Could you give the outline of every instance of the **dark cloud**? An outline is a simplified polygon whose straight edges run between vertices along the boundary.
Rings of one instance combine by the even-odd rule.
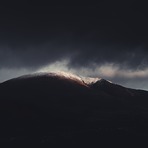
[[[77,45],[73,43],[69,44],[69,42],[65,43],[66,44],[51,41],[51,43],[45,43],[38,45],[31,45],[15,47],[11,46],[4,46],[0,47],[0,63],[1,63],[0,67],[14,67],[37,68],[54,62],[65,58],[70,58],[71,60],[69,64],[70,67],[86,67],[90,66],[94,63],[98,64],[98,65],[106,63],[114,63],[118,64],[119,63],[124,67],[128,67],[132,69],[135,69],[140,67],[144,69],[147,65],[148,54],[147,53],[142,47],[138,46],[134,49],[132,46],[129,51],[129,47],[121,47],[105,45],[104,46],[96,45],[91,45],[86,42],[86,44],[77,44]]]

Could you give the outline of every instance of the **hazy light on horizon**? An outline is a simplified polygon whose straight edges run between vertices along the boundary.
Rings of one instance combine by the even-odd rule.
[[[60,71],[69,72],[73,74],[80,75],[78,76],[90,77],[103,78],[112,81],[113,83],[117,83],[128,87],[139,88],[148,90],[148,84],[146,83],[148,79],[148,68],[143,69],[139,69],[133,70],[126,68],[120,68],[122,67],[118,64],[110,63],[105,63],[101,65],[97,65],[96,63],[92,63],[92,66],[86,67],[76,67],[78,68],[71,67],[69,66],[70,60],[71,59],[62,59],[64,60],[57,61],[50,64],[37,69],[38,70],[33,70],[25,68],[16,68],[8,69],[10,68],[1,69],[0,72],[1,77],[0,78],[0,82],[2,82],[9,79],[23,75],[31,73],[44,72],[56,72]]]

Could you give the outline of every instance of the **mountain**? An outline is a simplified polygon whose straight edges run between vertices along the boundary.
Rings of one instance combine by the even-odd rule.
[[[80,144],[93,143],[101,143],[105,144],[106,139],[113,141],[114,137],[123,137],[148,136],[148,92],[146,91],[127,88],[122,86],[100,78],[90,78],[82,77],[67,73],[60,72],[58,73],[39,73],[23,76],[6,81],[0,84],[0,142],[13,143],[31,143],[50,144],[54,145],[59,144],[71,143],[75,144],[82,143]]]

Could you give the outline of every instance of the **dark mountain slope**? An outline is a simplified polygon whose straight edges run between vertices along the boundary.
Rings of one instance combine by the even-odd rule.
[[[53,144],[60,141],[65,142],[75,141],[75,143],[81,142],[86,140],[93,141],[103,136],[105,141],[106,137],[122,136],[124,137],[131,136],[148,136],[148,92],[140,90],[129,89],[102,79],[90,84],[85,83],[81,78],[59,74],[49,73],[50,74],[29,75],[9,80],[0,84],[0,129],[1,141],[12,142],[21,142],[25,143],[30,142],[34,143],[37,142],[41,143],[42,142],[49,144]]]

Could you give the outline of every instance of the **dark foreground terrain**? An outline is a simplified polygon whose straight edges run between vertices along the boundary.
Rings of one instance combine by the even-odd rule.
[[[129,144],[134,147],[138,144],[141,146],[148,135],[148,91],[137,90],[126,88],[116,84],[111,83],[103,79],[97,81],[93,83],[86,84],[85,81],[75,78],[67,77],[63,75],[58,75],[51,73],[37,75],[25,76],[9,80],[0,84],[0,144],[18,144],[40,146],[46,145],[50,146],[61,147],[64,145],[68,145],[70,147],[80,147],[98,145],[106,147],[111,147],[115,144],[121,147],[124,145],[128,148]]]

